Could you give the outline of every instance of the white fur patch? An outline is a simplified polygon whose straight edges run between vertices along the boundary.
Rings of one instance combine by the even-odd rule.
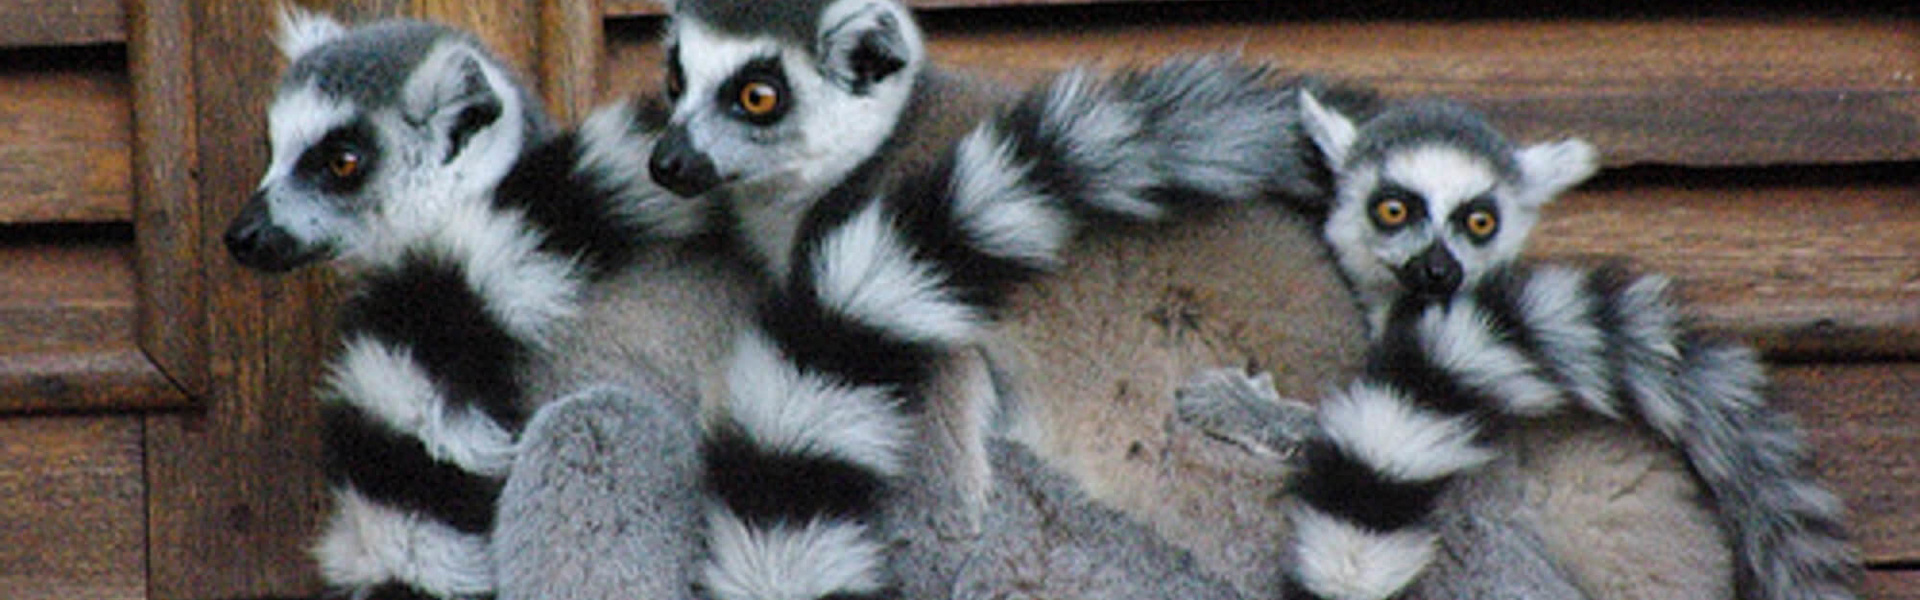
[[[1608,364],[1604,357],[1604,336],[1593,319],[1594,300],[1585,288],[1586,272],[1564,267],[1545,267],[1531,273],[1520,295],[1518,308],[1526,327],[1533,331],[1547,360],[1568,387],[1568,392],[1580,400],[1588,410],[1613,419],[1620,418]]]
[[[850,220],[824,236],[809,261],[820,303],[829,309],[911,341],[959,344],[976,337],[982,319],[975,309],[952,296],[943,279],[930,266],[914,259],[911,249],[902,243],[879,202],[871,202]]]
[[[1030,168],[1012,163],[1012,147],[990,128],[984,127],[971,132],[958,146],[953,190],[955,207],[961,225],[983,252],[1045,269],[1057,265],[1059,250],[1072,234],[1073,222],[1051,205],[1046,198],[1024,183]]]
[[[1393,152],[1386,156],[1381,164],[1382,177],[1419,194],[1429,202],[1428,217],[1438,222],[1448,218],[1457,207],[1491,190],[1501,181],[1493,166],[1484,158],[1450,145],[1431,143]]]
[[[902,471],[901,453],[912,426],[897,412],[894,399],[884,390],[872,387],[846,387],[800,371],[763,335],[756,332],[743,335],[736,345],[735,353],[726,380],[731,395],[728,407],[732,419],[761,446],[803,455],[834,456],[869,468],[890,477]]]
[[[318,143],[332,131],[352,121],[358,112],[350,102],[326,96],[309,83],[279,93],[268,110],[268,130],[272,160],[258,185],[263,189],[279,186],[284,192],[287,188],[282,182],[293,173],[296,164],[307,149]],[[319,244],[340,235],[345,227],[337,211],[323,204],[322,200],[303,194],[296,195],[289,192],[270,194],[272,220],[274,224],[305,244]],[[298,196],[304,201],[292,201]]]
[[[704,231],[709,201],[705,198],[682,198],[658,186],[649,177],[650,151],[658,137],[657,133],[637,133],[632,129],[636,117],[633,102],[620,102],[594,110],[578,130],[582,154],[576,173],[594,178],[602,185],[612,189],[621,205],[621,214],[632,222],[642,224],[646,230],[662,236],[674,238],[690,236]]]
[[[711,557],[702,574],[708,591],[715,600],[810,600],[834,594],[858,595],[882,590],[881,573],[885,565],[884,547],[864,538],[867,528],[857,523],[815,521],[799,527],[785,526],[768,529],[753,529],[722,510],[709,511]]]
[[[314,550],[325,582],[336,587],[371,587],[396,580],[437,597],[470,596],[491,593],[495,587],[493,560],[484,536],[464,534],[448,526],[375,503],[350,488],[334,488],[335,510]]]
[[[1373,533],[1305,506],[1298,506],[1290,513],[1295,527],[1297,558],[1295,572],[1301,584],[1317,595],[1340,600],[1382,600],[1392,597],[1412,582],[1433,560],[1437,547],[1436,535],[1426,530],[1407,530],[1391,533]]]
[[[276,45],[287,59],[296,60],[315,48],[340,37],[346,33],[345,27],[327,15],[312,12],[291,4],[282,4],[276,14],[277,31],[275,37]]]
[[[350,404],[370,414],[391,428],[420,440],[434,459],[454,464],[469,472],[491,477],[501,477],[507,474],[514,456],[514,436],[488,417],[472,409],[450,410],[448,403],[407,350],[388,346],[370,338],[361,337],[346,341],[346,349],[334,364],[325,383],[329,399]]]
[[[1538,416],[1559,409],[1566,401],[1559,389],[1538,377],[1533,363],[1515,349],[1493,336],[1485,314],[1469,301],[1461,300],[1448,307],[1430,307],[1416,324],[1422,346],[1437,366],[1469,386],[1492,396],[1501,405],[1490,408],[1524,416]]]
[[[1391,390],[1357,382],[1347,392],[1328,399],[1321,406],[1319,416],[1321,427],[1332,442],[1380,473],[1402,482],[1421,483],[1453,475],[1485,464],[1494,457],[1492,451],[1475,445],[1476,426],[1465,418],[1440,416],[1420,409],[1409,399]]]

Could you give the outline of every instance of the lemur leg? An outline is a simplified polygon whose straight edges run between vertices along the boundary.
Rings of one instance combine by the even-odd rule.
[[[499,598],[660,599],[689,598],[701,524],[697,419],[674,409],[694,402],[671,402],[657,395],[618,388],[599,388],[582,391],[539,410],[522,436],[518,457],[502,495],[493,545],[499,570]]]
[[[1296,400],[1280,397],[1269,374],[1250,375],[1242,369],[1222,368],[1203,371],[1193,376],[1176,391],[1175,416],[1183,423],[1194,427],[1208,435],[1238,446],[1256,457],[1278,460],[1290,460],[1317,428],[1314,406]]]

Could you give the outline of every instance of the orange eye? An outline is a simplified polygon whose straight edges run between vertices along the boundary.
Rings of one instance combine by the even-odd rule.
[[[775,85],[765,82],[751,82],[743,86],[739,92],[738,107],[751,117],[763,117],[774,114],[779,108],[782,100],[780,91]]]
[[[1482,210],[1471,213],[1465,221],[1468,231],[1472,236],[1483,239],[1492,236],[1498,229],[1498,219],[1490,212]]]
[[[359,172],[362,160],[358,154],[350,151],[344,151],[336,155],[329,161],[328,166],[329,171],[334,177],[343,179],[351,177]]]
[[[1377,203],[1374,208],[1374,217],[1380,226],[1394,227],[1405,223],[1409,216],[1409,209],[1404,201],[1388,199]]]

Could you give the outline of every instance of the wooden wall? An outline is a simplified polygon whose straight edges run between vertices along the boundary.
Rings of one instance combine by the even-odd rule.
[[[938,61],[1015,80],[1075,63],[1125,64],[1186,51],[1238,49],[1247,56],[1372,84],[1397,95],[1446,94],[1479,104],[1524,140],[1581,135],[1604,149],[1608,171],[1549,210],[1534,250],[1549,257],[1624,256],[1677,277],[1704,323],[1750,339],[1769,354],[1781,404],[1799,414],[1821,451],[1820,466],[1849,500],[1873,598],[1920,598],[1920,357],[1920,13],[1783,2],[1728,8],[1678,8],[1643,0],[1562,6],[1506,0],[1471,9],[1414,2],[919,0]],[[0,305],[0,588],[9,599],[140,598],[167,600],[310,591],[315,583],[303,549],[321,507],[310,386],[327,342],[324,277],[265,278],[237,269],[219,248],[217,236],[262,169],[262,110],[279,63],[268,41],[270,4],[216,0],[0,0]],[[301,3],[356,18],[405,13],[473,27],[531,74],[562,116],[658,82],[658,8],[646,1],[349,0]]]

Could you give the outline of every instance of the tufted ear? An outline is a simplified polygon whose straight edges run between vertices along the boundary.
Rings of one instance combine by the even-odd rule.
[[[281,4],[276,16],[277,31],[275,36],[276,44],[289,61],[295,60],[317,47],[342,36],[346,31],[345,27],[329,16],[309,11],[292,4]]]
[[[1349,152],[1357,137],[1357,129],[1353,122],[1339,112],[1322,106],[1310,91],[1301,90],[1299,100],[1301,122],[1307,134],[1322,153],[1331,169],[1337,172],[1344,169]]]
[[[1544,205],[1565,191],[1588,179],[1598,171],[1598,152],[1593,146],[1580,139],[1571,139],[1558,142],[1537,144],[1523,148],[1514,153],[1522,181],[1520,186],[1522,201],[1533,207]]]
[[[497,87],[504,84],[489,76],[486,66],[489,59],[472,48],[459,43],[443,43],[429,54],[410,75],[403,89],[402,104],[406,120],[413,126],[430,129],[433,135],[448,142],[445,161],[450,161],[459,154],[473,136],[500,121],[503,110],[503,101],[512,91]]]
[[[917,61],[923,51],[921,36],[905,7],[885,0],[843,0],[831,6],[823,15],[815,50],[823,72],[829,80],[855,94],[864,95],[871,86],[896,74]]]

